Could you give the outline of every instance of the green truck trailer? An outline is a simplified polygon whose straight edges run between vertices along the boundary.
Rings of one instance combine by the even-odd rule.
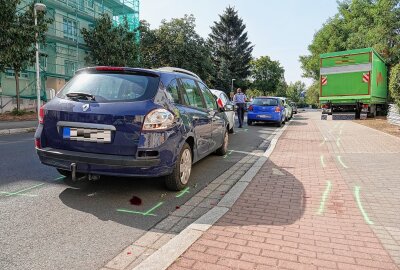
[[[348,119],[359,118],[364,119],[368,116],[373,117],[385,108],[387,100],[388,89],[387,82],[387,68],[383,59],[373,48],[360,49],[322,54],[320,56],[320,96],[319,100],[323,110],[323,115],[322,119],[327,119],[326,114],[332,114],[332,119]]]

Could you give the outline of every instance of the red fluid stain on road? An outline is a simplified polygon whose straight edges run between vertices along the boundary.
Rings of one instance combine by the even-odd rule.
[[[138,197],[136,196],[134,196],[130,199],[130,203],[133,205],[140,205],[142,204],[142,200]]]
[[[176,209],[180,209],[180,206],[176,206]]]
[[[127,252],[128,255],[131,255],[131,252]]]

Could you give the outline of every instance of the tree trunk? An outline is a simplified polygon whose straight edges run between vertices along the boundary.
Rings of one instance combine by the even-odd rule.
[[[15,69],[14,68],[14,73],[16,85],[16,90],[17,106],[17,112],[21,111],[20,110],[20,99],[19,82],[19,71]]]

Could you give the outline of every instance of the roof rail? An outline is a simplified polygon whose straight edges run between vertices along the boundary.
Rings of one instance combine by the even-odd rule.
[[[172,72],[176,72],[186,74],[194,77],[201,80],[200,77],[196,74],[192,72],[181,68],[173,67],[161,67],[156,69],[156,70],[161,71]]]

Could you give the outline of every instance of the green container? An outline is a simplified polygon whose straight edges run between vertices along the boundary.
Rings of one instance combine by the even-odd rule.
[[[388,91],[387,86],[387,68],[383,59],[374,49],[370,48],[361,49],[338,52],[328,53],[320,55],[320,104],[327,103],[349,105],[359,103],[367,104],[371,105],[376,104],[386,104]]]

